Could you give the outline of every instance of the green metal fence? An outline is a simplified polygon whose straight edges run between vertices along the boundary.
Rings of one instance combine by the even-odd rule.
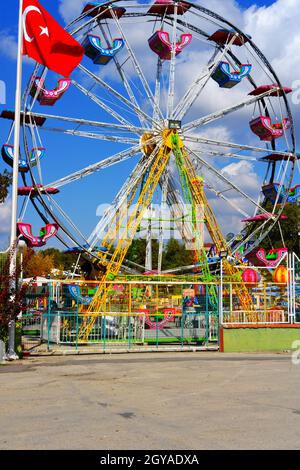
[[[146,350],[199,348],[218,347],[219,331],[219,315],[218,306],[210,302],[209,286],[204,284],[190,285],[179,283],[112,283],[102,312],[88,312],[89,302],[95,291],[96,285],[89,283],[79,283],[75,284],[51,282],[47,286],[30,288],[27,297],[27,309],[23,312],[21,320],[23,327],[23,350],[39,351],[94,350],[101,352],[116,350]],[[92,322],[92,326],[87,337],[82,337],[81,330]]]

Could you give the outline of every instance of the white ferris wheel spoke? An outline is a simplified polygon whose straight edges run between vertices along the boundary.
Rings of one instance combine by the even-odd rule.
[[[101,16],[105,15],[108,11],[109,7],[104,10],[98,14],[96,15],[86,22],[70,32],[71,35],[74,36],[76,35],[85,28],[93,24],[97,21],[101,19]],[[80,21],[88,16],[92,10],[88,12],[85,12],[87,13],[81,15],[73,22],[68,25],[66,29],[68,29],[75,23]],[[97,4],[94,9],[98,8]]]
[[[227,45],[221,50],[219,55],[216,55],[217,48],[207,66],[207,69],[206,73],[201,72],[200,76],[195,80],[182,99],[179,103],[176,109],[176,119],[182,120],[187,113],[191,108],[200,95],[211,78],[211,77],[217,68],[218,65],[235,40],[237,35],[235,35]],[[203,84],[204,78],[205,80]]]
[[[185,147],[187,151],[190,156],[196,158],[200,163],[202,165],[208,170],[216,176],[220,180],[226,184],[232,189],[239,193],[243,198],[247,200],[256,207],[263,213],[268,214],[268,211],[267,211],[256,202],[253,198],[248,195],[241,189],[235,184],[233,183],[220,172],[220,171],[210,164],[205,160],[197,153],[193,150],[189,148]]]
[[[117,27],[124,41],[133,65],[145,91],[147,97],[153,108],[160,117],[162,119],[164,119],[160,109],[157,108],[153,94],[147,81],[137,59],[121,25],[116,15],[112,11],[112,16],[113,16]]]
[[[55,115],[33,112],[26,112],[25,114],[29,116],[36,117],[42,117],[40,118],[59,120],[66,122],[69,122],[80,125],[84,125],[92,127],[97,127],[105,129],[110,129],[119,131],[124,132],[130,132],[134,134],[138,134],[142,135],[149,129],[145,128],[137,127],[132,125],[128,126],[128,125],[115,124],[107,122],[102,122],[80,118],[76,118],[67,116]]]
[[[222,199],[232,207],[244,217],[247,218],[251,217],[250,216],[250,214],[249,214],[242,209],[230,199],[225,196],[224,193],[227,190],[223,191],[217,191],[214,187],[214,186],[210,181],[209,183],[206,177],[204,184],[205,186],[206,187],[217,196],[217,197]]]
[[[118,99],[126,105],[133,111],[137,114],[150,121],[157,127],[157,126],[156,122],[139,107],[137,107],[132,103],[124,97],[117,91],[107,83],[104,81],[98,76],[84,67],[81,63],[78,67],[84,73],[92,78],[105,89],[111,94],[118,98]]]
[[[200,126],[207,124],[224,117],[244,107],[254,104],[258,101],[268,96],[274,92],[274,89],[271,89],[262,94],[258,96],[255,96],[249,99],[244,100],[237,104],[227,108],[225,108],[219,111],[195,120],[183,126],[183,131],[189,131]],[[276,89],[279,90],[279,88]]]
[[[253,229],[251,233],[246,238],[242,240],[242,242],[236,245],[232,250],[232,254],[238,253],[238,252],[242,247],[246,246],[249,241],[253,240],[253,237],[256,237],[256,235],[263,231],[265,227],[269,224],[270,220],[270,219],[261,223],[257,228]]]
[[[85,88],[80,84],[73,79],[72,82],[79,90],[94,102],[111,116],[112,116],[119,122],[120,122],[126,126],[130,129],[132,126],[132,124],[119,114],[107,105],[98,97],[93,93]]]
[[[171,56],[169,74],[169,87],[168,91],[167,110],[167,118],[172,120],[173,114],[174,103],[175,83],[175,77],[176,55],[176,48],[177,26],[177,21],[178,5],[179,4],[175,3],[174,10],[173,22],[172,33],[172,43]]]
[[[162,180],[161,185],[162,196],[161,197],[161,205],[160,209],[161,213],[161,219],[163,216],[162,211],[164,210],[167,204],[167,200],[168,186],[169,175],[166,171]],[[162,269],[163,248],[164,240],[164,232],[163,223],[164,222],[160,221],[159,230],[159,242],[158,263],[158,273],[161,273]]]
[[[183,118],[188,111],[191,106],[190,104],[189,106],[189,95],[191,95],[193,91],[196,87],[197,86],[202,83],[203,80],[208,76],[209,72],[208,67],[207,67],[202,71],[202,75],[200,75],[187,91],[182,99],[177,105],[174,111],[174,118],[179,119],[177,120],[183,119]]]
[[[94,164],[88,166],[82,169],[72,173],[56,181],[51,183],[44,186],[46,190],[51,187],[58,188],[94,173],[104,168],[106,168],[121,162],[130,158],[136,155],[141,152],[140,146],[136,146],[116,154],[98,162]]]
[[[157,111],[160,107],[161,86],[162,66],[162,61],[158,55],[157,64],[156,75],[155,90],[155,94],[154,98],[155,100],[155,104],[153,112],[153,118],[155,121],[159,120],[159,116]]]
[[[201,154],[206,155],[217,157],[225,158],[242,160],[255,162],[259,162],[260,158],[252,156],[237,154],[239,153],[223,152],[219,152],[208,149],[203,148],[201,145],[201,147],[195,146],[195,150]]]
[[[128,80],[126,76],[125,71],[121,65],[116,55],[113,59],[114,62],[116,67],[124,86],[129,98],[136,108],[139,108],[139,106],[132,89]],[[108,37],[102,24],[99,21],[99,27],[102,33],[106,43],[107,47],[109,47],[110,43]],[[137,114],[137,116],[142,126],[143,125],[148,126],[146,118],[139,114]],[[107,26],[110,36],[111,36],[110,30],[109,29],[107,24]]]
[[[139,139],[135,139],[124,136],[117,136],[100,134],[89,132],[70,129],[66,129],[50,127],[43,127],[43,131],[48,131],[60,133],[63,133],[67,135],[75,136],[79,137],[99,140],[115,142],[124,144],[128,144],[130,145],[139,143]]]
[[[197,143],[214,146],[221,147],[235,148],[243,151],[244,150],[248,151],[261,153],[265,154],[268,152],[277,155],[283,156],[288,158],[292,158],[293,154],[289,152],[286,152],[278,150],[278,151],[265,148],[256,147],[247,145],[239,144],[207,138],[205,136],[201,137],[196,137],[192,135],[184,135],[184,140],[193,143]]]
[[[64,217],[73,229],[84,241],[84,243],[87,243],[87,239],[86,238],[75,223],[73,221],[71,218],[54,199],[54,198],[49,195],[47,195],[47,197],[51,202],[51,203],[58,211],[61,215],[63,217]]]

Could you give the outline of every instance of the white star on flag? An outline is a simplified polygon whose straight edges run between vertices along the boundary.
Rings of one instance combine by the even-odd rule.
[[[49,38],[49,32],[48,27],[44,27],[40,26],[41,31],[40,36],[44,35],[44,34],[48,36]]]

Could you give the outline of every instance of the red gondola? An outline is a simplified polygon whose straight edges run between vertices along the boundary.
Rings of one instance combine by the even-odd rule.
[[[170,14],[174,14],[175,10],[175,4],[173,0],[156,0],[153,5],[152,5],[148,11],[148,13],[153,14],[161,15]],[[192,5],[187,2],[177,2],[177,14],[179,15],[183,15],[191,6]]]
[[[251,36],[247,35],[242,35],[233,30],[223,29],[219,29],[212,35],[207,39],[214,42],[218,44],[225,45],[231,42],[234,37],[236,37],[235,38],[232,44],[241,47],[251,39]]]
[[[45,194],[54,195],[60,192],[57,188],[44,188],[44,187],[40,185],[35,185],[37,186],[29,186],[19,187],[18,190],[18,195],[21,196],[29,196],[29,195],[33,197],[40,193]]]
[[[268,96],[272,97],[283,96],[283,91],[286,95],[287,94],[291,93],[293,91],[291,88],[285,87],[280,88],[279,86],[275,84],[270,84],[272,85],[263,85],[256,88],[248,94],[254,96],[258,96],[263,94],[274,89],[274,92],[270,93]]]
[[[87,13],[87,16],[95,17],[101,14],[101,16],[99,16],[99,20],[113,18],[113,13],[118,19],[121,18],[126,11],[126,9],[122,7],[118,7],[112,4],[108,4],[105,2],[90,2],[88,3],[87,3],[82,12],[82,14]]]

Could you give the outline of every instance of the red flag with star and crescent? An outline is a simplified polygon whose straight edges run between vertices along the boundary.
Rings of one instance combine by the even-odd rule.
[[[84,49],[71,35],[67,33],[47,11],[42,6],[37,0],[23,0],[23,55],[27,55],[39,63],[63,76],[68,77],[81,61],[84,54]]]

